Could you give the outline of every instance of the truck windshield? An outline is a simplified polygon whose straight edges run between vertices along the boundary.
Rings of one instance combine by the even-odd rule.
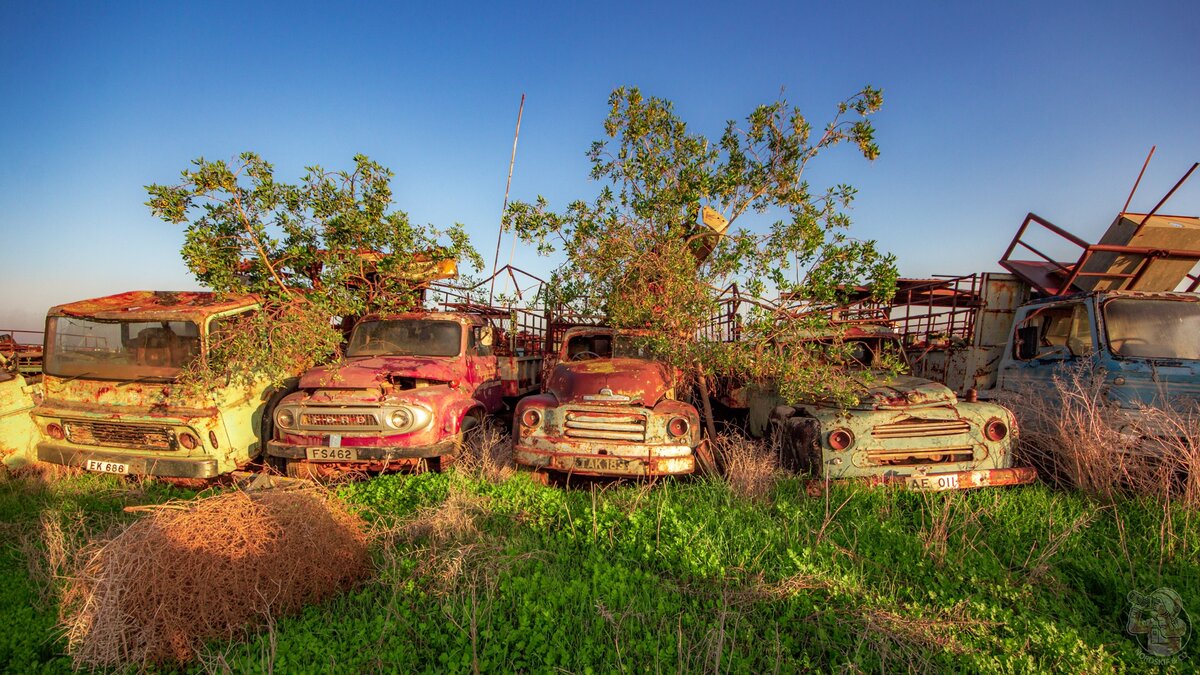
[[[189,321],[161,320],[116,321],[77,317],[50,317],[47,326],[47,350],[44,363],[44,371],[51,376],[114,380],[155,379],[170,380],[176,378],[182,369],[201,354],[201,344],[198,324]]]
[[[624,358],[653,359],[650,341],[645,336],[601,333],[578,335],[571,337],[566,346],[565,352],[567,360],[582,360],[596,358]]]
[[[413,319],[367,321],[355,326],[346,354],[350,357],[385,355],[456,356],[461,352],[462,326],[455,321]]]
[[[1200,356],[1200,302],[1159,299],[1113,299],[1103,305],[1109,347],[1115,355],[1126,357],[1198,360]]]

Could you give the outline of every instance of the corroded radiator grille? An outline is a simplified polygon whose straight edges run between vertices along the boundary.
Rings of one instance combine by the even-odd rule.
[[[588,411],[566,413],[565,435],[574,438],[644,442],[646,437],[646,416],[638,414],[612,413]]]
[[[169,428],[153,426],[108,422],[89,421],[64,421],[63,428],[68,441],[82,445],[106,446],[153,450],[175,450],[172,433]]]

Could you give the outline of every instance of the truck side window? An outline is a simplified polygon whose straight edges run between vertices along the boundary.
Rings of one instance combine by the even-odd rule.
[[[468,340],[468,348],[480,356],[491,356],[493,353],[492,346],[484,344],[480,334],[486,329],[480,326],[475,326],[470,333]]]
[[[1067,346],[1073,356],[1086,357],[1092,355],[1093,349],[1091,322],[1086,304],[1078,303],[1072,306],[1072,324],[1067,343]]]
[[[1081,357],[1090,355],[1093,351],[1091,324],[1086,305],[1082,303],[1071,303],[1044,308],[1024,323],[1017,335],[1024,341],[1036,337],[1037,341],[1036,350],[1030,344],[1019,350],[1017,358],[1026,359],[1068,353],[1073,356]],[[1029,329],[1037,327],[1037,333]]]
[[[238,334],[238,327],[243,325],[252,320],[258,310],[251,310],[231,315],[216,317],[209,321],[208,349],[211,351],[226,345],[232,336]]]

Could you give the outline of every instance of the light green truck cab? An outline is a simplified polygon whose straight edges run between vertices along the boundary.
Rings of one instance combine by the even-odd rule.
[[[17,468],[34,460],[37,442],[40,438],[38,430],[30,414],[34,406],[34,387],[27,384],[24,378],[19,374],[13,372],[8,368],[13,365],[0,354],[0,461],[6,467]]]
[[[864,371],[866,383],[858,395],[858,403],[845,406],[819,399],[786,401],[771,386],[753,385],[732,392],[732,403],[748,409],[748,429],[752,435],[777,434],[783,465],[826,479],[866,479],[873,482],[896,482],[914,490],[942,490],[1030,483],[1037,478],[1033,469],[1013,466],[1012,452],[1017,431],[1012,412],[991,402],[961,401],[944,384],[906,375],[890,375],[872,368],[883,353],[903,354],[896,334],[889,324],[858,323],[845,328],[842,336],[857,367]]]
[[[254,296],[223,296],[202,292],[134,291],[55,307],[48,312],[45,337],[44,400],[32,411],[44,439],[37,446],[37,459],[93,471],[197,479],[210,478],[239,469],[260,455],[270,434],[270,409],[287,389],[274,386],[265,377],[248,383],[227,383],[204,391],[177,383],[183,370],[196,360],[205,358],[210,345],[232,324],[245,319],[260,308]]]

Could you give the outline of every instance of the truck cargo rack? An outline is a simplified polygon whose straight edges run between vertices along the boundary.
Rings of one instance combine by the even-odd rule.
[[[512,354],[520,355],[544,353],[547,343],[549,320],[545,311],[536,304],[541,300],[545,282],[538,277],[515,267],[506,265],[491,276],[469,286],[462,286],[441,282],[429,284],[425,303],[441,311],[475,314],[487,318],[493,325],[502,330],[507,341],[504,347]],[[487,296],[487,287],[497,276],[508,275],[513,281],[517,298],[526,304],[490,304],[480,301]],[[533,283],[522,290],[517,274]]]
[[[9,366],[21,375],[30,376],[40,375],[42,371],[44,333],[40,331],[13,329],[0,329],[0,354],[9,362]]]
[[[1098,290],[1173,291],[1187,281],[1186,292],[1194,292],[1200,285],[1200,276],[1193,271],[1200,258],[1200,218],[1184,216],[1158,215],[1159,208],[1185,183],[1200,164],[1196,162],[1150,212],[1143,214],[1121,211],[1099,243],[1091,244],[1034,213],[1028,213],[1001,259],[999,264],[1046,297]],[[1065,241],[1079,252],[1076,262],[1061,262],[1032,244],[1028,239],[1031,225],[1037,225],[1033,233],[1047,232],[1056,237],[1050,241],[1060,244]],[[1012,256],[1019,247],[1033,253],[1037,260],[1015,260]]]

